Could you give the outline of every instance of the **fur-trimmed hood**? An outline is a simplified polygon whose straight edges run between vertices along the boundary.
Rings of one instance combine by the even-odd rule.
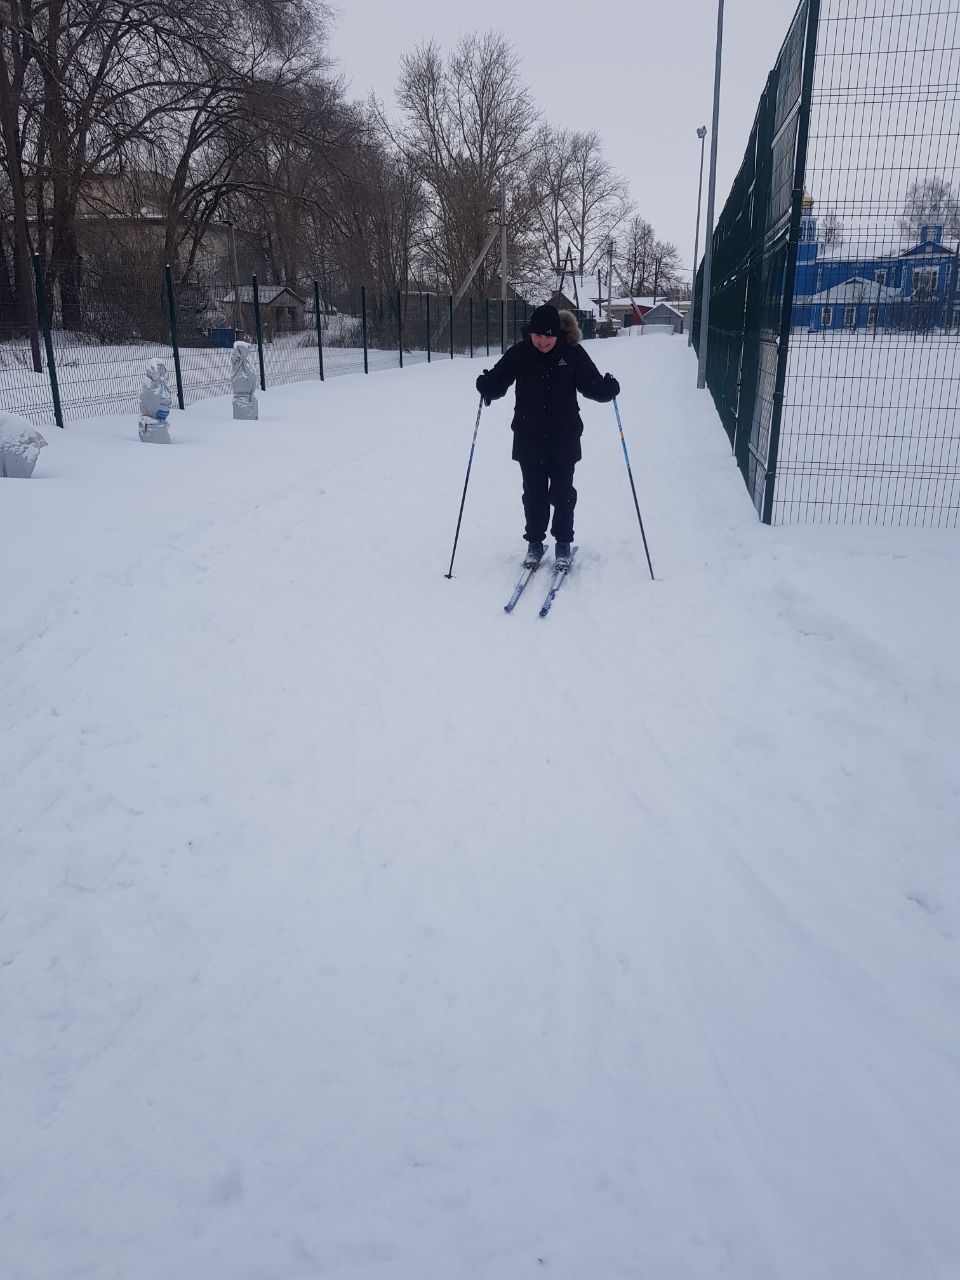
[[[567,345],[572,347],[581,343],[582,335],[576,317],[573,312],[566,310],[559,310],[559,316],[562,335]]]

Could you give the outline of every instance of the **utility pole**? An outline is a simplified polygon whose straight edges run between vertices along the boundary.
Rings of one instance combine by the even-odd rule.
[[[706,387],[706,375],[709,334],[710,296],[712,285],[713,243],[716,178],[717,150],[720,97],[724,0],[718,0],[718,9],[711,150],[705,235],[705,254],[703,291],[700,318],[699,340],[698,389]]]
[[[504,182],[501,188],[500,219],[501,233],[501,264],[500,268],[501,278],[501,350],[506,351],[506,312],[507,290],[507,234],[506,211],[506,186]]]
[[[607,317],[608,323],[612,323],[612,292],[613,262],[614,244],[612,236],[608,243],[608,294],[607,301],[608,313]]]
[[[694,253],[693,258],[691,292],[689,316],[688,346],[692,345],[693,331],[694,304],[697,272],[697,257],[699,249],[699,238],[702,196],[702,185],[704,161],[704,142],[707,132],[706,126],[702,126],[697,129],[697,135],[701,142],[700,157],[700,166],[698,186],[698,195]]]
[[[237,251],[236,246],[235,227],[233,221],[227,221],[229,232],[234,299],[235,319],[235,328],[238,338],[243,331],[243,321],[240,294],[240,288]],[[316,321],[319,325],[319,315]]]

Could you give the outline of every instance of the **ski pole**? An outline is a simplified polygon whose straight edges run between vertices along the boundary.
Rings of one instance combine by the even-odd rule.
[[[452,578],[452,572],[457,546],[467,491],[477,438],[480,420],[484,401],[481,395],[476,419],[461,502],[449,570],[445,576],[448,580]]]
[[[638,519],[651,578],[654,581],[654,573],[641,515],[630,462],[624,435],[618,401],[614,398],[613,403],[625,460]]]

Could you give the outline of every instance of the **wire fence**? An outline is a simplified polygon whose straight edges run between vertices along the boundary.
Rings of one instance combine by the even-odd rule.
[[[79,304],[80,320],[65,328],[55,302],[50,306],[43,274],[35,260],[44,345],[40,371],[35,371],[29,341],[15,336],[0,342],[0,395],[3,405],[42,425],[116,412],[136,412],[146,364],[156,357],[167,362],[171,385],[186,407],[202,399],[230,393],[230,350],[238,338],[255,346],[262,388],[482,354],[498,358],[504,348],[520,338],[533,305],[519,298],[511,300],[465,298],[454,308],[453,297],[420,290],[380,294],[360,286],[325,290],[315,278],[279,284],[251,278],[243,283],[209,277],[176,283],[168,270],[155,279],[119,276],[104,268],[86,265]]]
[[[744,160],[715,230],[707,380],[751,497],[765,522],[817,521],[957,527],[960,503],[960,0],[803,0],[762,96]]]

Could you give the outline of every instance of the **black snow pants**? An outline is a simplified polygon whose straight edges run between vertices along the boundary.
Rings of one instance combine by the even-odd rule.
[[[533,459],[526,458],[520,461],[523,481],[523,504],[526,520],[525,537],[528,542],[544,542],[547,532],[551,505],[553,510],[552,536],[559,542],[572,542],[574,537],[573,519],[577,496],[573,483],[576,462],[555,463],[548,458]]]

